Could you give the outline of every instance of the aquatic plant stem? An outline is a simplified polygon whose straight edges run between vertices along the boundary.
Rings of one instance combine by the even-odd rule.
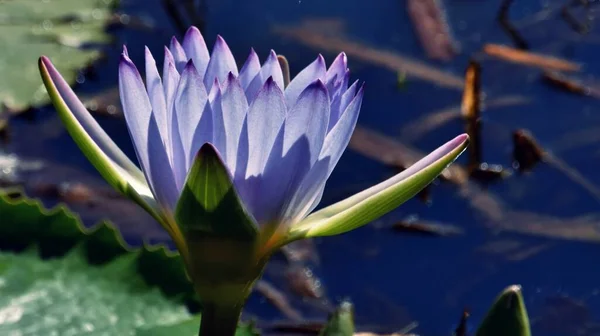
[[[236,332],[237,326],[243,306],[243,304],[228,305],[224,305],[212,302],[205,302],[203,306],[199,336],[234,336]]]

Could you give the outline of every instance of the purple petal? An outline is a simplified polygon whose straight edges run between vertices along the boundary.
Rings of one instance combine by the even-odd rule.
[[[300,95],[309,85],[319,79],[324,80],[326,72],[326,66],[325,61],[322,55],[319,55],[316,60],[309,65],[296,75],[285,90],[286,104],[289,107],[293,106]]]
[[[286,218],[286,222],[293,223],[297,222],[307,216],[319,203],[327,180],[330,163],[330,158],[326,157],[317,161],[305,176],[293,195],[287,203],[282,206],[283,212],[282,218]]]
[[[149,154],[149,162],[150,164],[148,174],[154,192],[157,196],[159,203],[171,211],[174,211],[179,195],[179,190],[176,185],[173,172],[170,165],[169,158],[164,145],[160,140],[160,129],[154,114],[152,115],[150,121],[148,132],[147,146]]]
[[[169,131],[171,158],[171,166],[173,170],[176,184],[179,191],[185,182],[186,175],[183,149],[179,133],[177,119],[174,109],[174,101],[177,88],[180,78],[180,76],[176,69],[174,64],[171,60],[172,56],[169,50],[165,49],[165,60],[163,74],[163,84],[166,98],[167,118],[167,127]]]
[[[331,172],[336,165],[349,142],[357,122],[362,102],[364,91],[364,87],[361,87],[356,95],[350,104],[346,109],[339,120],[327,135],[324,141],[319,158],[330,157],[331,159],[330,163],[331,165],[330,170]]]
[[[149,49],[145,46],[145,59],[146,81],[146,86],[152,109],[163,145],[164,144],[169,158],[167,162],[171,162],[170,156],[171,148],[166,144],[170,144],[169,134],[167,110],[165,99],[165,95],[162,81],[158,72],[155,61]]]
[[[186,167],[189,168],[193,162],[193,157],[203,145],[212,141],[214,136],[213,129],[214,125],[212,108],[210,103],[206,103],[199,122],[194,132],[195,132],[192,141],[191,149],[189,153],[191,159]]]
[[[230,73],[224,85],[222,94],[221,105],[223,116],[226,133],[226,148],[228,149],[225,154],[225,158],[228,166],[232,171],[236,170],[238,153],[232,149],[238,148],[239,141],[245,117],[248,110],[248,105],[244,91],[239,80],[234,75]]]
[[[336,58],[331,65],[327,71],[325,78],[325,82],[327,86],[338,80],[341,80],[345,75],[348,67],[347,62],[347,58],[346,54],[342,51]]]
[[[218,35],[210,58],[204,78],[204,82],[207,90],[211,89],[214,79],[216,78],[221,82],[225,81],[229,73],[233,73],[236,77],[238,75],[238,71],[236,62],[228,46],[223,38]]]
[[[178,40],[174,37],[171,39],[170,48],[170,52],[172,55],[174,60],[174,64],[178,72],[182,72],[185,65],[188,62],[189,58],[181,45]]]
[[[333,129],[327,134],[323,146],[318,163],[327,160],[329,167],[321,167],[317,168],[317,163],[308,174],[312,177],[305,179],[308,181],[302,183],[312,183],[316,186],[311,187],[303,184],[297,193],[294,198],[293,208],[295,212],[295,219],[298,220],[303,218],[309,214],[317,206],[321,199],[325,188],[325,183],[333,171],[349,142],[357,122],[364,92],[362,86],[355,98],[349,106]],[[300,194],[301,192],[309,196]]]
[[[178,123],[178,129],[183,149],[185,167],[186,173],[195,153],[201,147],[193,148],[194,137],[196,132],[202,127],[207,125],[200,125],[201,120],[208,104],[208,97],[201,78],[194,66],[193,61],[190,61],[183,70],[175,98],[175,103],[174,105]],[[212,135],[206,139],[212,139]],[[210,106],[208,110],[210,114]]]
[[[123,55],[119,65],[119,89],[125,117],[132,140],[139,160],[148,181],[159,203],[164,207],[171,210],[173,205],[176,200],[177,192],[175,184],[163,184],[163,181],[172,179],[172,173],[167,155],[160,136],[156,120],[152,113],[152,108],[141,77],[135,66],[127,56]],[[148,154],[152,149],[152,155]]]
[[[272,147],[278,132],[285,119],[286,110],[283,93],[271,77],[269,77],[263,87],[258,93],[256,98],[250,107],[248,113],[248,138],[249,142],[248,165],[245,175],[247,177],[260,175],[263,171],[269,152]]]
[[[243,122],[238,143],[237,152],[235,171],[234,176],[234,180],[238,182],[235,183],[241,185],[244,180],[247,169],[249,158],[249,145],[248,122],[248,116],[246,116]]]
[[[319,156],[327,131],[330,109],[330,105],[327,91],[323,83],[319,79],[308,86],[300,95],[295,104],[289,112],[285,122],[285,129],[284,154],[288,151],[299,138],[306,137],[308,141],[309,149],[310,165],[314,164]]]
[[[144,170],[149,167],[147,144],[148,131],[152,109],[148,96],[140,75],[135,66],[128,57],[123,54],[119,64],[119,88],[122,105],[127,125],[141,165]]]
[[[222,106],[222,93],[218,79],[215,78],[212,88],[208,96],[209,101],[211,105],[213,124],[213,137],[212,142],[222,156],[226,158],[228,151],[232,151],[232,149],[227,147],[227,135]],[[232,175],[235,171],[231,165],[226,161],[224,162],[229,169]]]
[[[284,88],[283,83],[283,76],[281,68],[278,61],[277,56],[272,49],[269,56],[262,67],[259,73],[252,81],[249,85],[246,90],[246,96],[249,103],[253,101],[256,97],[258,93],[263,87],[268,78],[271,78],[281,91]]]
[[[205,42],[203,37],[200,32],[195,26],[191,26],[187,31],[184,37],[183,44],[183,48],[188,59],[192,59],[197,72],[202,79],[204,77],[208,63],[210,58],[208,50]]]
[[[329,122],[328,131],[330,131],[335,125],[350,103],[355,97],[358,86],[358,80],[353,83],[353,84],[349,89],[335,97],[331,105],[331,110]]]
[[[179,191],[181,191],[185,183],[187,176],[187,170],[185,158],[185,154],[181,137],[179,129],[179,123],[177,114],[173,106],[172,118],[171,131],[172,143],[173,157],[173,161],[172,165],[176,184]]]
[[[240,71],[239,79],[244,90],[246,90],[252,81],[259,73],[261,69],[260,61],[258,56],[254,50],[255,49],[251,49],[250,53],[245,63]]]
[[[247,206],[250,211],[259,180],[259,177],[253,176],[255,177],[246,178],[246,174],[249,158],[249,146],[248,123],[248,118],[247,115],[244,119],[238,144],[235,171],[233,174],[235,187],[243,201]]]
[[[307,137],[303,136],[295,142],[291,148],[284,154],[284,143],[285,135],[283,126],[279,132],[268,158],[263,175],[261,177],[259,195],[256,195],[253,205],[253,214],[259,223],[281,222],[282,216],[282,205],[287,204],[295,193],[300,183],[310,168],[310,154],[309,143]]]

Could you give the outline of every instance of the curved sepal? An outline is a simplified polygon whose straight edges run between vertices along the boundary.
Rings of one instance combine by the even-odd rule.
[[[184,235],[191,233],[204,236],[229,238],[233,240],[254,241],[258,233],[258,228],[253,219],[246,211],[233,185],[231,177],[216,148],[211,143],[205,143],[198,152],[194,160],[175,210],[175,216],[177,224]]]
[[[453,139],[407,169],[393,177],[379,184],[314,213],[293,227],[290,232],[290,240],[319,236],[327,236],[339,234],[355,229],[372,221],[389,212],[417,194],[432,181],[467,148],[469,137],[464,134]]]
[[[521,286],[514,285],[507,288],[498,296],[476,333],[476,336],[531,336],[530,325],[528,316],[523,298],[521,292]]]
[[[48,58],[41,56],[38,62],[40,73],[51,100],[68,132],[84,154],[108,183],[120,192],[140,205],[164,226],[165,221],[142,173],[135,165],[118,147],[103,130],[87,110]]]

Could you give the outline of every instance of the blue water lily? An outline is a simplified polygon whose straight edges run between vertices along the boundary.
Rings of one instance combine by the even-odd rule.
[[[164,51],[164,66],[160,74],[150,50],[145,50],[145,78],[142,77],[124,49],[119,66],[119,84],[122,106],[141,170],[122,152],[97,123],[47,58],[40,58],[40,70],[47,89],[67,129],[88,158],[111,185],[138,203],[164,226],[181,252],[196,288],[205,302],[223,302],[230,295],[230,304],[240,305],[240,298],[232,294],[238,286],[246,295],[271,254],[286,243],[303,238],[339,234],[361,226],[392,210],[417,193],[441,173],[467,146],[468,136],[460,135],[399,174],[349,198],[312,213],[321,200],[326,182],[348,144],[357,121],[363,98],[363,85],[357,81],[350,83],[346,54],[340,53],[329,67],[321,55],[287,83],[276,53],[272,50],[262,64],[253,50],[240,70],[225,41],[219,35],[210,55],[199,29],[191,27],[180,44],[174,37]]]

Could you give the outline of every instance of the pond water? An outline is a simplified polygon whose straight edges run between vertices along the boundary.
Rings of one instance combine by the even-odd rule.
[[[515,174],[482,190],[474,181],[471,188],[502,203],[502,219],[491,218],[485,207],[475,206],[475,197],[465,197],[457,186],[441,183],[432,187],[430,204],[414,199],[372,224],[349,233],[315,241],[320,261],[312,265],[332,303],[348,297],[354,302],[358,328],[392,332],[417,321],[415,332],[424,335],[450,335],[465,307],[471,309],[473,328],[500,291],[511,284],[521,284],[536,335],[597,334],[600,314],[600,272],[596,272],[600,251],[600,241],[599,199],[553,164],[542,164],[526,175]],[[274,27],[298,27],[307,20],[323,24],[320,32],[410,57],[462,78],[470,57],[485,43],[512,43],[495,20],[501,1],[444,0],[449,21],[462,52],[449,62],[428,61],[413,30],[403,0],[366,1],[270,0],[238,1],[231,0],[207,1],[205,36],[210,46],[218,33],[226,39],[237,60],[244,60],[252,46],[263,59],[271,48],[288,57],[293,74],[313,60],[320,51],[330,63],[336,54],[278,33]],[[513,94],[528,98],[528,104],[491,108],[482,114],[484,160],[511,167],[512,131],[522,128],[530,130],[542,145],[584,177],[590,185],[600,185],[598,143],[572,144],[580,138],[567,135],[598,127],[600,100],[557,90],[541,82],[539,70],[487,58],[483,63],[482,86],[488,100]],[[352,77],[366,82],[366,91],[359,124],[400,140],[426,153],[465,130],[458,119],[408,142],[402,131],[403,126],[431,112],[459,105],[463,92],[409,76],[403,88],[397,89],[397,72],[348,53]],[[510,12],[533,51],[566,58],[585,65],[579,77],[592,82],[600,72],[598,27],[583,37],[572,31],[560,17],[561,0],[516,2]],[[86,80],[76,91],[81,94],[97,92],[117,84],[117,64],[121,44],[126,43],[133,62],[143,64],[143,45],[147,45],[162,64],[162,47],[177,31],[158,0],[123,0],[120,11],[154,25],[152,30],[127,28],[115,30],[116,42],[107,52],[107,58],[96,66],[97,78]],[[23,157],[60,163],[62,179],[77,176],[105,185],[62,128],[50,107],[37,112],[36,122],[17,120],[10,149]],[[329,182],[322,205],[332,203],[391,176],[395,171],[348,149]],[[139,243],[144,236],[158,241],[166,238],[154,222],[137,210],[124,205],[110,214],[131,243]],[[442,237],[393,232],[390,225],[409,216],[461,228],[463,234]],[[100,122],[120,146],[135,157],[122,119],[103,117]],[[246,312],[263,320],[281,319],[283,315],[257,295],[252,296]],[[300,308],[306,317],[324,318],[326,311],[305,303]],[[75,207],[89,223],[105,216],[101,212]],[[266,277],[278,284],[282,279],[276,275],[281,261],[275,260]],[[31,132],[53,133],[47,142],[35,139]],[[122,213],[136,214],[123,220]],[[457,162],[466,163],[466,154]]]

